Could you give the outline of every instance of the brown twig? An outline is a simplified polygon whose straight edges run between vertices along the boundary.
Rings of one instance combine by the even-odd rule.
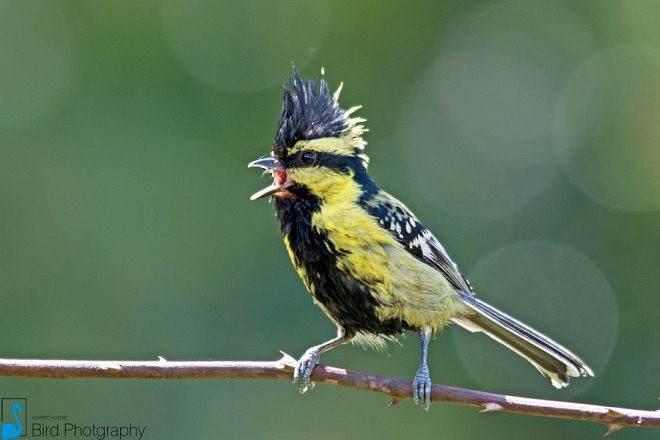
[[[161,358],[157,361],[109,361],[0,359],[0,377],[82,378],[195,379],[247,379],[251,378],[291,380],[296,360],[285,354],[281,360],[269,362],[231,361],[199,361],[171,362]],[[498,411],[602,423],[608,427],[608,434],[625,427],[660,427],[660,410],[652,411],[509,396],[441,385],[432,385],[432,400],[480,407],[483,412]],[[382,393],[392,397],[391,405],[412,396],[412,384],[408,381],[320,365],[315,368],[312,378],[315,382],[338,385]]]

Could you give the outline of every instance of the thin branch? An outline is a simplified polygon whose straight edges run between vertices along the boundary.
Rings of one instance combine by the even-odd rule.
[[[269,362],[232,361],[199,361],[171,362],[161,358],[157,361],[109,361],[0,359],[0,376],[11,377],[76,378],[193,379],[270,379],[291,380],[296,360],[285,354],[281,360]],[[479,407],[484,412],[500,411],[522,414],[603,423],[608,427],[608,434],[625,427],[660,427],[660,410],[653,411],[517,397],[433,384],[431,400]],[[410,381],[374,375],[327,366],[320,365],[315,368],[312,378],[315,382],[349,387],[382,393],[392,397],[392,405],[412,396],[412,386]]]

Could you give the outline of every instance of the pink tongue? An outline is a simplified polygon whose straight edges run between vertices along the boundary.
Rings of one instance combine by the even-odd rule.
[[[287,174],[285,170],[278,169],[274,169],[274,180],[277,185],[281,186],[286,182],[287,178]]]

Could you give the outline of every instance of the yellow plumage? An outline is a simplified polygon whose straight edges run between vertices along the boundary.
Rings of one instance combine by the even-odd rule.
[[[435,332],[444,326],[452,315],[458,298],[454,290],[442,274],[416,258],[394,239],[391,233],[380,226],[376,220],[356,203],[360,195],[358,184],[349,176],[335,177],[324,180],[324,189],[327,182],[332,182],[335,190],[328,192],[319,212],[312,215],[312,226],[321,232],[325,232],[337,250],[349,250],[337,258],[337,268],[350,274],[357,279],[367,282],[372,287],[372,294],[383,303],[375,311],[381,320],[393,318],[400,319],[418,328],[429,326]],[[310,183],[310,188],[317,190],[310,181],[305,181]],[[383,192],[383,197],[390,197]]]
[[[422,341],[422,362],[413,382],[414,401],[427,408],[430,403],[430,380],[426,359],[429,337],[452,321],[471,331],[482,331],[527,359],[557,387],[566,386],[570,376],[591,375],[591,370],[573,353],[532,329],[474,297],[472,289],[437,239],[424,227],[406,206],[376,186],[367,173],[368,158],[363,154],[364,145],[362,119],[348,117],[357,107],[344,112],[337,103],[339,91],[331,96],[324,81],[304,81],[296,75],[285,92],[282,115],[271,157],[265,157],[249,164],[267,169],[274,175],[274,183],[252,197],[274,196],[276,212],[293,265],[317,303],[338,328],[338,337],[310,349],[301,357],[294,375],[300,391],[304,392],[312,386],[310,375],[322,352],[344,343],[357,340],[378,347],[382,337],[389,338],[404,330],[418,331]]]

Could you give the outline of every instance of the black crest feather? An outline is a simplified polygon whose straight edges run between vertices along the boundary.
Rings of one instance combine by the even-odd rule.
[[[300,77],[294,67],[293,76],[289,83],[285,81],[283,85],[284,90],[282,110],[277,132],[274,142],[273,151],[274,155],[281,157],[286,156],[287,150],[300,140],[308,140],[326,137],[339,137],[355,125],[345,111],[339,107],[336,96],[330,93],[324,75],[319,79],[305,79]]]

